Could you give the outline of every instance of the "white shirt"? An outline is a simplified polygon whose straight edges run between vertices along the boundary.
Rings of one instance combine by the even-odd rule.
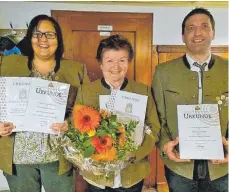
[[[203,71],[207,71],[209,70],[208,66],[211,59],[211,53],[209,56],[204,62],[200,63],[196,61],[190,56],[186,53],[186,57],[188,62],[190,66],[190,70],[193,71],[199,72],[198,73],[198,84],[199,88],[198,99],[198,104],[201,104],[202,102],[203,92],[203,88],[202,86],[203,84],[201,76],[201,72],[200,68],[194,65],[192,65],[196,62],[201,65],[205,63],[207,63],[206,67],[205,65],[205,70]]]

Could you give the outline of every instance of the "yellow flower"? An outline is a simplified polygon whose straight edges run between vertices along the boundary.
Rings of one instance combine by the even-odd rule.
[[[221,99],[220,101],[219,99],[218,104],[221,105],[222,103]]]
[[[96,133],[96,131],[94,130],[92,130],[87,133],[90,137],[91,137],[95,135]]]
[[[125,133],[125,129],[124,125],[122,125],[118,127],[118,132],[121,133]]]
[[[96,161],[112,161],[116,159],[116,157],[117,151],[115,147],[112,147],[108,150],[107,150],[104,152],[97,154],[92,155],[91,158]]]
[[[110,116],[110,115],[109,111],[103,109],[99,109],[101,110],[99,111],[101,116],[105,119]]]
[[[221,95],[221,100],[223,100],[227,97],[225,95]]]
[[[126,135],[127,134],[123,133],[119,135],[121,136],[118,137],[118,141],[119,147],[121,147],[122,148],[125,144],[126,139]]]

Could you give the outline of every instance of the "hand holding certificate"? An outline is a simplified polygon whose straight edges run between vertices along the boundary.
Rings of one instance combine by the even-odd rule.
[[[14,123],[16,127],[13,131],[23,131],[40,132],[54,134],[50,127],[53,123],[60,122],[64,122],[64,116],[67,102],[69,87],[71,86],[68,84],[34,78],[20,77],[3,77],[4,81],[0,82],[6,85],[1,87],[2,91],[1,98],[5,102],[1,104],[1,121],[6,121]],[[2,87],[5,87],[3,91]]]
[[[178,121],[179,136],[180,158],[183,159],[223,159],[224,157],[222,142],[221,129],[220,124],[219,113],[217,104],[203,104],[199,105],[177,105]]]

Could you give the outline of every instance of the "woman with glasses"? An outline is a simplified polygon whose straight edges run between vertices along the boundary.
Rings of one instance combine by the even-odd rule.
[[[2,169],[9,185],[11,192],[40,192],[42,184],[46,192],[69,192],[73,190],[73,176],[71,164],[64,159],[60,154],[58,140],[58,136],[49,134],[30,132],[12,132],[14,127],[13,122],[4,123],[0,121],[0,169]],[[62,59],[63,51],[63,40],[61,30],[59,24],[52,18],[46,15],[37,15],[30,23],[26,36],[28,47],[28,56],[14,55],[6,57],[2,57],[0,67],[0,76],[25,77],[34,77],[49,80],[67,83],[72,85],[70,89],[67,109],[67,113],[71,111],[71,102],[73,105],[77,90],[81,84],[89,81],[85,67],[80,63]],[[62,123],[58,122],[49,126],[55,132],[65,132],[69,129],[66,122]]]

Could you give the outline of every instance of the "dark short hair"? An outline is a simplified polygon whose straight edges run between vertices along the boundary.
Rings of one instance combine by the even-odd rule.
[[[212,15],[207,9],[200,7],[198,8],[193,9],[189,14],[188,12],[188,14],[184,19],[182,23],[182,34],[184,34],[186,22],[191,16],[198,14],[204,14],[208,16],[210,20],[213,30],[215,30],[215,21]]]
[[[116,34],[117,35],[113,35],[105,39],[101,40],[97,50],[97,53],[96,58],[100,64],[102,61],[103,53],[107,50],[112,50],[110,49],[119,50],[126,50],[128,53],[128,61],[131,62],[134,56],[134,54],[132,46],[129,41],[125,38],[121,36]]]
[[[32,67],[31,62],[34,57],[34,51],[32,48],[32,35],[34,31],[37,27],[41,21],[48,21],[52,23],[54,28],[56,32],[58,45],[57,48],[55,55],[56,62],[56,66],[54,70],[56,71],[59,69],[60,61],[62,57],[64,50],[63,38],[62,34],[61,29],[57,21],[53,18],[49,16],[45,15],[38,15],[33,18],[30,23],[25,37],[28,43],[28,49],[31,50],[27,52],[27,55],[29,59],[29,61],[28,66],[30,70]]]

